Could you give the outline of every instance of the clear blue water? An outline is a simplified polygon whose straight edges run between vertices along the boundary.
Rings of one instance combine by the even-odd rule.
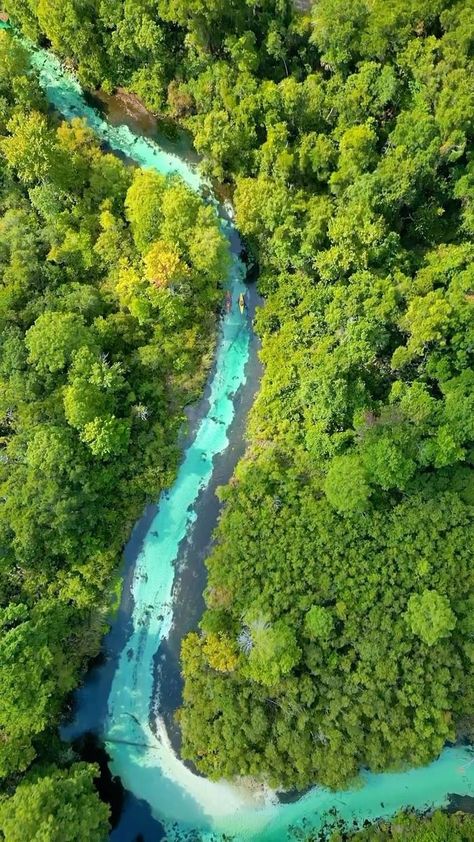
[[[450,793],[474,796],[474,760],[470,747],[446,747],[439,759],[427,767],[391,774],[361,773],[361,788],[333,793],[317,786],[293,804],[280,804],[274,798],[223,783],[212,783],[191,773],[175,756],[162,721],[155,713],[168,687],[156,685],[155,656],[180,613],[180,602],[173,602],[173,582],[180,545],[193,527],[198,499],[211,480],[216,458],[229,446],[228,433],[235,413],[235,394],[244,389],[251,331],[248,319],[240,314],[234,301],[244,286],[243,267],[235,255],[228,285],[232,288],[234,305],[231,313],[223,317],[211,382],[208,409],[185,453],[174,486],[160,498],[158,509],[141,540],[126,602],[128,617],[127,634],[111,681],[102,727],[113,773],[119,776],[127,790],[148,804],[152,814],[166,830],[167,839],[183,839],[191,833],[193,839],[218,839],[222,833],[235,834],[235,839],[271,842],[288,838],[291,828],[321,828],[333,809],[349,822],[388,816],[405,807],[420,809],[447,804]],[[110,126],[97,111],[86,103],[76,80],[46,51],[34,50],[33,59],[50,102],[67,118],[82,116],[104,142],[141,165],[165,173],[177,173],[196,191],[204,185],[198,172],[181,159],[163,150],[155,141],[135,136],[127,126]],[[230,242],[233,235],[231,222],[222,221]]]

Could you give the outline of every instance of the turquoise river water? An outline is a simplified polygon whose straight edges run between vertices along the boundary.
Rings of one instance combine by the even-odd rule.
[[[165,724],[158,711],[168,691],[157,679],[155,656],[168,637],[181,608],[173,592],[179,548],[195,526],[197,502],[211,481],[216,460],[229,447],[228,435],[235,415],[236,395],[246,392],[246,369],[252,337],[251,320],[241,316],[235,303],[238,293],[244,289],[244,268],[234,248],[232,269],[226,285],[233,290],[233,310],[222,317],[215,362],[208,386],[206,412],[198,421],[172,489],[163,494],[140,540],[127,588],[127,630],[112,675],[100,731],[109,756],[111,772],[119,777],[126,791],[147,804],[156,823],[156,839],[215,840],[228,833],[241,842],[252,840],[272,842],[289,838],[296,829],[321,829],[334,813],[351,823],[388,816],[405,807],[423,810],[433,806],[446,806],[451,794],[474,796],[474,756],[469,746],[447,747],[438,759],[429,766],[396,773],[374,774],[362,771],[360,788],[333,793],[317,786],[293,803],[279,803],[276,794],[245,781],[212,783],[194,773],[179,760],[170,741]],[[127,156],[141,166],[179,175],[196,191],[206,187],[197,170],[184,159],[170,153],[153,140],[135,135],[128,126],[112,126],[97,109],[88,104],[77,82],[49,52],[32,48],[33,60],[50,103],[67,118],[83,117],[110,149]],[[220,221],[231,243],[235,234],[229,214]],[[134,840],[133,828],[128,835],[119,838]]]

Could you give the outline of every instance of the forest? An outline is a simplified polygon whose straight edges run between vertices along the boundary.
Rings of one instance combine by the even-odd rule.
[[[458,812],[447,814],[436,811],[430,815],[418,816],[412,813],[402,813],[389,820],[384,820],[357,831],[351,832],[346,829],[337,830],[329,828],[321,834],[310,834],[304,837],[304,842],[350,842],[390,842],[394,840],[401,842],[472,842],[474,838],[474,820],[472,816]]]
[[[4,0],[4,8],[25,34],[73,63],[85,88],[129,89],[149,107],[190,130],[205,173],[232,191],[237,225],[260,271],[259,284],[266,301],[256,320],[265,372],[248,426],[248,449],[229,485],[220,491],[223,512],[208,565],[207,608],[199,628],[183,642],[184,699],[178,717],[183,737],[182,756],[211,778],[253,775],[276,787],[301,790],[317,781],[335,789],[354,782],[361,767],[377,771],[427,763],[460,734],[472,736],[474,635],[473,557],[474,535],[474,244],[473,78],[474,4],[472,0],[318,0],[309,12],[296,12],[287,0],[85,0]],[[23,51],[5,35],[0,63],[2,327],[2,593],[6,686],[1,711],[1,766],[9,786],[9,816],[22,814],[32,787],[47,786],[51,777],[92,797],[91,773],[69,762],[52,735],[65,696],[98,645],[120,548],[143,501],[170,482],[177,459],[176,440],[184,405],[198,393],[209,358],[225,253],[212,212],[180,185],[132,170],[99,150],[83,124],[61,124],[47,112]],[[448,840],[473,838],[468,820],[434,817]],[[408,817],[407,839],[442,839],[437,831]],[[373,829],[355,839],[391,839],[390,827]],[[195,219],[208,244],[205,256],[196,244]],[[75,658],[63,659],[63,637],[71,640]],[[12,822],[6,842],[18,840]],[[12,795],[20,771],[28,775]]]
[[[184,421],[183,408],[198,395],[212,356],[216,319],[229,252],[215,212],[180,181],[130,167],[103,151],[82,122],[64,123],[49,113],[24,48],[9,34],[0,31],[0,434],[0,775],[7,798],[0,806],[0,827],[7,842],[38,840],[103,840],[109,808],[97,800],[92,781],[98,770],[81,762],[71,765],[71,749],[58,741],[57,724],[67,696],[78,683],[87,661],[98,652],[108,613],[117,599],[117,569],[121,550],[146,502],[155,499],[172,480],[178,460],[177,438]],[[47,828],[49,814],[54,814],[54,828]]]
[[[435,758],[472,712],[473,411],[473,172],[470,157],[474,108],[472,74],[473,5],[469,3],[352,4],[323,0],[314,6],[309,40],[318,57],[307,74],[297,68],[288,78],[258,81],[232,63],[221,67],[213,91],[199,79],[188,84],[197,111],[188,120],[215,176],[225,175],[231,161],[237,222],[261,268],[260,287],[267,300],[257,319],[265,371],[249,424],[250,446],[230,486],[222,490],[224,511],[211,557],[202,633],[189,636],[182,649],[186,683],[180,721],[184,737],[183,754],[208,776],[257,775],[280,787],[302,789],[316,781],[337,788],[352,782],[362,765],[376,771],[426,763]],[[246,121],[236,153],[223,142],[222,122],[225,111]]]

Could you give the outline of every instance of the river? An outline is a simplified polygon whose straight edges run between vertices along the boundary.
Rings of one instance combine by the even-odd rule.
[[[249,313],[242,317],[236,305],[237,294],[245,288],[245,269],[239,258],[240,242],[232,221],[232,212],[211,199],[217,207],[233,259],[228,285],[233,295],[233,310],[222,317],[214,364],[203,399],[191,412],[190,434],[175,483],[139,520],[124,553],[124,582],[121,606],[103,645],[103,657],[91,669],[83,685],[76,693],[73,719],[61,731],[69,741],[94,733],[106,748],[111,772],[120,779],[124,794],[111,839],[115,842],[174,840],[217,840],[230,833],[239,841],[275,842],[288,838],[294,829],[320,829],[335,812],[349,823],[389,816],[405,806],[417,809],[448,805],[452,794],[474,797],[474,756],[469,746],[447,747],[436,761],[424,768],[384,774],[361,773],[361,787],[335,793],[316,786],[293,803],[280,803],[275,794],[248,784],[213,783],[196,774],[180,761],[175,750],[180,738],[173,727],[172,712],[180,699],[179,644],[184,633],[195,625],[203,608],[204,562],[218,514],[215,486],[227,482],[244,447],[245,418],[259,382],[258,345],[251,326],[258,295],[249,285]],[[75,78],[63,69],[53,54],[29,46],[50,104],[67,118],[82,116],[108,147],[141,165],[165,173],[177,173],[195,190],[209,193],[209,187],[187,157],[174,154],[165,143],[135,134],[128,125],[114,125],[86,100]]]

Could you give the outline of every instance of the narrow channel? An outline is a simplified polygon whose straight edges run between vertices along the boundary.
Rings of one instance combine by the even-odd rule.
[[[174,485],[138,521],[125,552],[123,598],[118,614],[104,642],[102,660],[91,669],[76,697],[73,721],[62,732],[70,740],[93,733],[105,744],[111,770],[126,791],[118,822],[110,838],[115,842],[171,840],[218,840],[224,832],[237,840],[273,842],[287,838],[292,828],[320,829],[335,811],[349,823],[389,816],[405,806],[420,809],[447,805],[452,794],[474,797],[474,757],[469,746],[447,747],[436,761],[427,767],[389,774],[361,773],[360,787],[337,793],[316,787],[292,803],[279,803],[275,795],[257,787],[209,782],[180,762],[175,750],[178,738],[172,724],[172,711],[179,702],[180,688],[178,657],[181,636],[195,626],[202,609],[202,591],[205,580],[204,561],[218,514],[215,487],[226,482],[243,450],[246,415],[258,384],[257,341],[252,331],[252,312],[259,298],[251,287],[249,313],[242,315],[235,304],[238,293],[245,288],[238,235],[225,208],[219,210],[234,260],[228,283],[234,302],[231,312],[222,317],[215,361],[204,397],[192,413],[191,435]],[[136,135],[127,125],[114,126],[86,101],[76,80],[47,51],[33,50],[33,60],[50,103],[67,118],[82,116],[109,148],[161,173],[177,173],[195,190],[207,188],[194,166],[153,140]]]

